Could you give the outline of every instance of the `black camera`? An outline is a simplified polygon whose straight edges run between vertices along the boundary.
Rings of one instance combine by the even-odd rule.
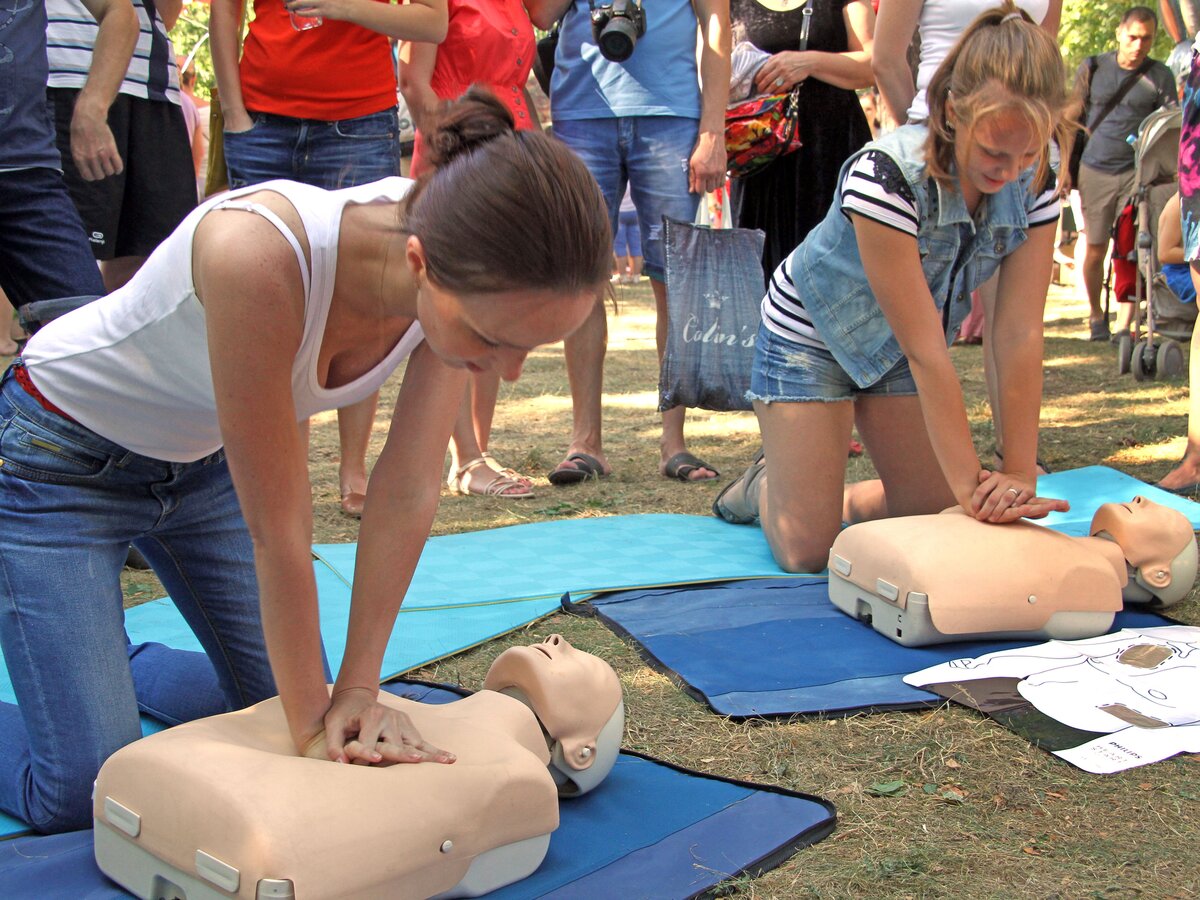
[[[640,0],[617,0],[599,7],[589,0],[593,38],[603,56],[613,62],[623,62],[633,54],[637,41],[646,32],[645,14]]]

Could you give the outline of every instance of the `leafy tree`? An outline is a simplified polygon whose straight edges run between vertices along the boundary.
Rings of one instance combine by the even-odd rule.
[[[1069,72],[1073,73],[1087,56],[1112,50],[1116,48],[1115,31],[1121,17],[1128,8],[1139,4],[1128,0],[1064,0],[1059,40],[1063,55]],[[1151,54],[1155,59],[1165,60],[1175,44],[1165,29],[1160,26]],[[1157,2],[1141,4],[1147,5],[1158,14]]]
[[[209,5],[204,2],[191,2],[186,4],[176,24],[169,33],[177,54],[185,58],[198,47],[193,60],[197,75],[196,92],[198,96],[208,99],[215,81],[208,39]]]

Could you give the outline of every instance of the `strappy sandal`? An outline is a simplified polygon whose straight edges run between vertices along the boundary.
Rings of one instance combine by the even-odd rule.
[[[518,472],[510,467],[502,466],[489,451],[485,450],[481,452],[481,458],[485,460],[490,468],[494,471],[527,486],[532,486],[533,482],[531,478]]]
[[[485,457],[480,456],[458,468],[448,482],[449,487],[452,492],[459,495],[490,496],[505,499],[528,499],[534,496],[531,486],[492,468]],[[473,488],[468,479],[470,472],[482,466],[495,476],[483,489]]]
[[[714,515],[732,524],[743,525],[752,524],[758,520],[761,477],[765,472],[765,463],[764,452],[760,450],[748,468],[736,479],[724,488],[713,502],[712,509]]]

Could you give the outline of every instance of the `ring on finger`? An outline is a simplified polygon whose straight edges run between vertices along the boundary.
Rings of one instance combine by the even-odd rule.
[[[1012,493],[1015,497],[1019,498],[1021,492],[1017,489],[1010,487],[1004,493]]]

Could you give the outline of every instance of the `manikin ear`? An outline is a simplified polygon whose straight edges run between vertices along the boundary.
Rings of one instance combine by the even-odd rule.
[[[1170,566],[1159,562],[1142,566],[1138,570],[1141,581],[1156,589],[1164,589],[1171,584],[1171,575]]]

